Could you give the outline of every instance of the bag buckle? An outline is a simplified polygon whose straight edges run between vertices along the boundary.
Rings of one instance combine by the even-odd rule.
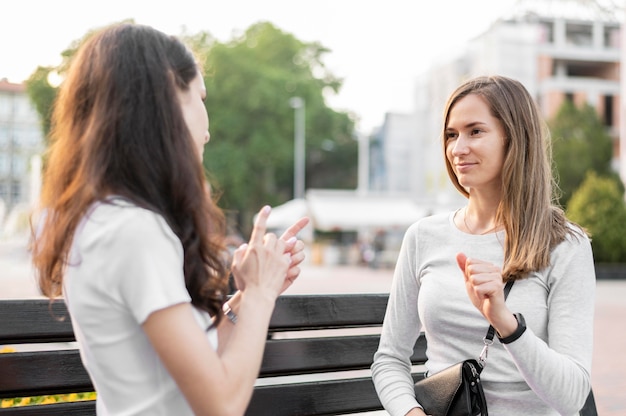
[[[483,369],[486,365],[486,361],[488,356],[488,352],[489,346],[493,344],[493,339],[490,340],[486,338],[483,339],[484,343],[484,346],[478,358],[478,362]]]

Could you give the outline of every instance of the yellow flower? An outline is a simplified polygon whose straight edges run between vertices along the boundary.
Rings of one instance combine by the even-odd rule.
[[[0,406],[1,408],[5,408],[12,407],[13,405],[13,399],[2,399],[1,403],[0,401]]]

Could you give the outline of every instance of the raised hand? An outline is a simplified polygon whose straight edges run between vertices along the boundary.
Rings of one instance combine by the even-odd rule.
[[[473,304],[485,317],[492,324],[504,313],[506,309],[503,290],[504,286],[501,269],[495,265],[491,263],[477,259],[469,258],[463,253],[458,253],[456,257],[457,263],[463,274],[468,295]]]
[[[301,270],[299,266],[305,258],[304,249],[304,242],[297,239],[297,235],[309,222],[309,218],[305,217],[300,219],[285,231],[280,238],[287,243],[286,252],[290,254],[291,258],[291,263],[287,273],[281,293],[282,293],[289,287],[290,287],[295,280],[299,275]]]
[[[249,243],[241,246],[233,253],[232,271],[236,282],[240,290],[257,289],[275,298],[281,293],[291,262],[291,251],[295,245],[295,238],[288,242],[278,238],[273,233],[266,233],[266,223],[271,211],[270,206],[264,206],[256,218]]]

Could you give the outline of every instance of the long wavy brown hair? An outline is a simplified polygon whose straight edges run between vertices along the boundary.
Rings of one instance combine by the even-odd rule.
[[[54,106],[50,148],[43,181],[41,201],[45,212],[32,241],[33,259],[42,292],[50,298],[62,295],[62,283],[69,252],[77,226],[91,205],[112,195],[119,195],[162,216],[181,241],[184,252],[184,269],[185,283],[193,304],[219,318],[221,305],[227,290],[227,271],[223,259],[224,216],[207,191],[207,182],[177,97],[177,89],[188,90],[190,82],[201,73],[193,53],[178,39],[146,26],[125,23],[104,28],[84,41],[73,59]]]
[[[582,235],[583,231],[579,226],[571,228],[561,208],[555,204],[557,187],[551,170],[551,146],[549,130],[540,116],[537,106],[525,87],[517,80],[501,76],[482,76],[466,81],[451,94],[445,107],[442,140],[445,154],[445,132],[453,106],[462,98],[472,94],[482,97],[489,106],[492,115],[500,121],[505,131],[505,157],[502,173],[502,198],[497,209],[496,221],[504,226],[505,232],[503,275],[505,280],[524,278],[531,272],[537,271],[549,266],[551,250],[569,235]],[[468,191],[459,182],[449,161],[445,158],[446,167],[453,184],[465,197],[469,197]]]

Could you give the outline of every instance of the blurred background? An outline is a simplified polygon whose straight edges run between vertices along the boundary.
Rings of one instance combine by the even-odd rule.
[[[301,236],[307,243],[307,262],[292,292],[388,292],[400,242],[407,227],[424,216],[457,209],[465,202],[447,178],[440,139],[444,100],[461,81],[477,75],[500,74],[519,79],[535,98],[551,132],[555,174],[561,190],[559,201],[569,217],[591,231],[598,280],[594,384],[602,415],[626,415],[625,336],[615,338],[626,314],[626,207],[624,192],[626,177],[626,108],[621,59],[626,56],[625,3],[607,0],[452,0],[423,3],[409,0],[390,0],[383,2],[343,1],[234,0],[229,2],[180,0],[162,7],[153,2],[112,0],[100,3],[65,0],[52,2],[7,0],[1,5],[0,60],[0,298],[39,296],[32,277],[27,248],[30,215],[37,209],[51,108],[68,63],[82,40],[98,27],[126,20],[152,25],[168,33],[181,36],[193,48],[205,69],[212,140],[205,148],[204,161],[212,190],[228,217],[230,241],[236,244],[248,238],[254,215],[264,203],[274,207],[269,226],[278,233],[304,214],[313,219]]]

